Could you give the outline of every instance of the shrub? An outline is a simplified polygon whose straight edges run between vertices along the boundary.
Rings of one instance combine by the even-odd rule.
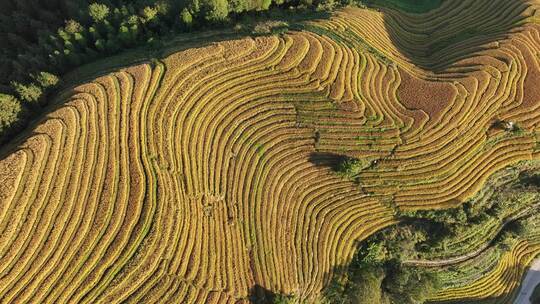
[[[171,10],[171,4],[169,0],[159,0],[155,2],[155,8],[160,15],[167,15]]]
[[[288,27],[289,26],[287,22],[281,21],[263,21],[265,22],[261,22],[257,23],[253,29],[253,34],[257,35],[276,34],[282,33],[286,31],[287,31]]]
[[[208,2],[205,15],[205,19],[210,22],[222,22],[226,20],[228,15],[228,2],[225,0],[212,0]]]
[[[283,295],[280,294],[275,296],[272,302],[274,304],[289,304],[296,303],[294,297],[285,295]]]
[[[367,267],[362,269],[359,277],[352,284],[351,289],[352,295],[350,296],[354,299],[353,303],[358,304],[389,304],[388,297],[384,293],[382,289],[382,284],[385,277],[385,270],[381,267]]]
[[[383,281],[383,287],[389,297],[393,303],[422,303],[439,288],[440,282],[438,278],[435,274],[413,267],[406,267],[396,264],[397,265],[387,267],[387,275]]]
[[[20,101],[13,96],[4,94],[0,94],[0,139],[4,137],[7,133],[10,130],[18,124],[23,110]]]
[[[158,11],[157,8],[148,6],[144,8],[142,12],[143,21],[146,22],[156,22],[157,20]]]
[[[351,283],[347,275],[343,276],[344,275],[338,275],[334,274],[334,276],[327,286],[326,286],[322,292],[322,299],[321,304],[351,304],[352,300],[351,295],[347,293],[349,284]]]
[[[339,165],[337,169],[339,175],[346,178],[355,179],[361,172],[363,170],[371,166],[371,161],[365,159],[345,158]]]
[[[74,20],[70,19],[71,20],[67,20],[65,26],[65,31],[68,33],[74,34],[75,33],[79,33],[83,31],[84,29],[79,22],[78,22]]]
[[[360,249],[359,256],[362,260],[358,262],[363,264],[372,265],[381,265],[388,260],[389,254],[386,248],[383,243],[379,242],[370,242],[367,246]]]
[[[181,13],[180,16],[180,17],[182,24],[189,28],[190,27],[193,25],[193,18],[191,14],[187,8],[184,8]]]
[[[41,87],[46,88],[52,88],[56,86],[59,82],[59,78],[55,75],[47,72],[39,72],[35,77],[34,75],[35,80],[39,83]]]
[[[12,86],[22,100],[32,104],[37,104],[39,101],[43,93],[41,88],[35,84],[31,83],[27,85],[17,82],[11,82]]]

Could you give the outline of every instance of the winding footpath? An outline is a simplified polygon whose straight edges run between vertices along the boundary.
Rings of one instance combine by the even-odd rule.
[[[514,303],[515,304],[531,304],[530,298],[535,288],[540,282],[540,258],[536,258],[532,263],[521,285],[520,291]]]

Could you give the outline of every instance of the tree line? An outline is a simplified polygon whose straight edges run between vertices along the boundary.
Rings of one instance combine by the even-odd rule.
[[[80,65],[138,46],[157,44],[161,36],[213,27],[218,28],[239,20],[247,14],[260,14],[272,8],[280,9],[290,7],[312,9],[319,8],[330,9],[348,0],[100,0],[96,1],[84,0],[0,0],[0,37],[3,46],[0,51],[0,142],[22,126],[26,118],[36,114],[46,103],[47,95],[60,84],[62,75]]]

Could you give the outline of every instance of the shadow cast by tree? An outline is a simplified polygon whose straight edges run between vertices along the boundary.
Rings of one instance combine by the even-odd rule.
[[[315,165],[319,167],[323,167],[328,168],[335,172],[338,172],[342,163],[348,159],[348,157],[344,155],[334,153],[320,152],[315,152],[310,154],[309,161]]]
[[[275,293],[267,289],[260,285],[256,284],[254,285],[253,285],[249,292],[249,296],[248,299],[253,303],[268,304],[272,304],[275,300],[278,295]]]

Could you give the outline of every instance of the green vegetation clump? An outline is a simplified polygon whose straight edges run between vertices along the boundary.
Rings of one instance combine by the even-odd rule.
[[[345,157],[339,164],[337,168],[337,173],[341,176],[353,180],[357,178],[362,171],[370,167],[373,161],[366,159],[360,159]]]
[[[39,86],[34,83],[25,84],[17,82],[13,82],[12,85],[14,90],[22,100],[27,102],[30,103],[38,103],[38,102],[41,98],[43,93],[43,89]]]
[[[95,23],[98,23],[104,21],[107,16],[109,15],[110,11],[109,7],[107,5],[99,3],[93,3],[88,6],[88,13]]]
[[[23,110],[19,101],[13,96],[4,94],[0,94],[0,141],[2,138],[1,134],[6,134],[14,128],[17,124],[22,114]]]
[[[59,77],[55,75],[47,72],[40,72],[35,76],[33,77],[42,88],[47,88],[45,89],[53,88],[58,85],[59,81]]]
[[[181,24],[187,28],[188,29],[192,27],[193,23],[193,17],[189,10],[186,8],[184,8],[180,14],[180,16]]]
[[[297,303],[296,299],[293,296],[283,295],[280,294],[275,296],[272,302],[274,304],[290,304]]]
[[[359,248],[355,257],[345,272],[337,274],[324,292],[324,300],[328,303],[359,304],[378,303],[382,304],[399,303],[421,303],[439,288],[439,281],[436,275],[421,268],[403,265],[401,261],[404,257],[413,252],[415,244],[426,238],[425,232],[414,230],[412,226],[401,226],[386,229],[364,242]]]
[[[397,215],[401,220],[401,224],[382,230],[361,243],[353,260],[347,268],[336,269],[336,275],[324,291],[324,295],[326,303],[421,303],[442,288],[446,288],[450,284],[463,284],[454,278],[474,278],[478,276],[467,274],[485,271],[484,267],[492,267],[491,259],[509,250],[521,238],[538,233],[538,219],[537,211],[540,206],[540,176],[537,172],[540,164],[536,162],[525,162],[500,171],[489,180],[486,186],[477,196],[455,208],[440,210],[398,211]],[[461,256],[471,259],[478,257],[479,261],[462,269],[459,264],[445,268],[437,267],[436,272],[414,261],[449,261]],[[346,158],[341,164],[339,173],[354,177],[364,166],[355,159]],[[479,255],[485,251],[487,255]]]

